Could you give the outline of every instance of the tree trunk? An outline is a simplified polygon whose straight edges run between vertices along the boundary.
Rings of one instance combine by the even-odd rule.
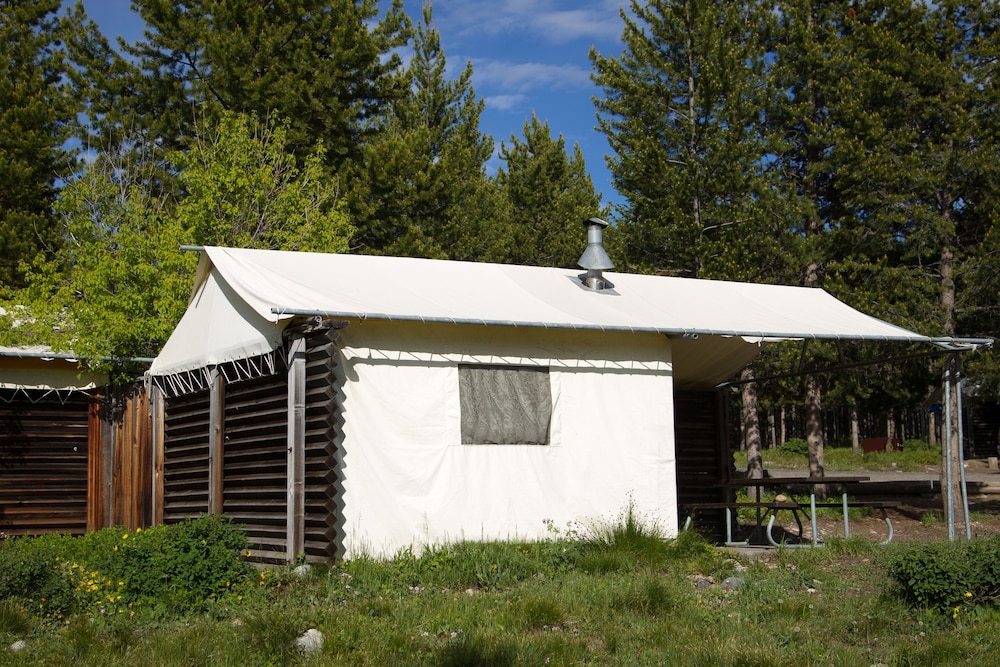
[[[884,450],[888,454],[892,449],[892,443],[896,436],[896,422],[894,413],[891,409],[887,414],[886,431],[887,435]]]
[[[775,415],[773,410],[768,410],[767,413],[768,441],[768,449],[774,449],[777,447],[777,436]]]
[[[856,404],[851,404],[850,409],[850,422],[852,442],[852,450],[854,455],[858,456],[862,454],[860,444],[860,430],[858,410]]]
[[[785,407],[781,406],[779,414],[780,430],[780,437],[778,441],[778,446],[782,445],[786,442],[787,438],[787,429],[786,414]]]
[[[763,477],[763,472],[761,438],[757,401],[757,390],[752,367],[748,366],[741,372],[742,390],[742,408],[741,413],[747,456],[747,477],[753,479],[759,479]]]
[[[804,405],[806,421],[806,436],[809,458],[809,477],[821,477],[825,476],[824,445],[821,411],[821,393],[818,376],[809,374],[804,377],[805,387],[805,401]],[[817,497],[826,498],[826,489],[824,485],[817,485],[816,490]]]

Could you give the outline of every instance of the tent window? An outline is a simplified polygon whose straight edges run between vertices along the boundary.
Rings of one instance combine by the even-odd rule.
[[[549,425],[552,411],[549,370],[545,367],[483,365],[459,365],[459,380],[462,444],[514,444],[549,445]]]

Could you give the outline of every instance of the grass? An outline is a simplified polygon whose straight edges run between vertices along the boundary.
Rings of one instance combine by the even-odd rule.
[[[18,599],[0,600],[0,665],[445,665],[819,665],[990,664],[1000,646],[1000,617],[993,608],[975,609],[954,618],[908,607],[889,585],[884,564],[895,546],[880,547],[862,539],[830,540],[823,550],[776,550],[767,558],[752,559],[711,547],[692,532],[665,540],[660,528],[628,507],[617,520],[588,526],[588,530],[535,543],[459,543],[429,549],[418,555],[406,550],[387,562],[363,557],[331,567],[316,567],[303,578],[284,570],[268,572],[256,595],[230,596],[187,613],[107,617],[85,611],[57,621],[37,616]],[[319,654],[306,658],[295,649],[295,639],[309,628],[320,629],[326,640]],[[17,640],[26,641],[26,648],[15,653],[7,648]]]
[[[858,455],[849,447],[825,447],[824,452],[824,462],[827,470],[848,471],[888,471],[921,472],[926,471],[927,467],[940,465],[941,455],[938,449],[927,447],[913,448],[902,451],[869,453]],[[808,458],[806,454],[786,451],[779,449],[765,449],[762,454],[764,468],[770,467],[778,469],[803,470],[808,469]],[[746,452],[734,452],[736,469],[746,469]]]

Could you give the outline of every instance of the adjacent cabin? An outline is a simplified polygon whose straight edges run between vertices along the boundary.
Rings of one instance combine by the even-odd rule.
[[[0,347],[0,530],[9,535],[52,533],[78,534],[116,524],[134,528],[151,524],[152,481],[150,424],[145,391],[139,390],[123,402],[111,401],[107,375],[83,370],[73,354],[56,352],[46,346]]]

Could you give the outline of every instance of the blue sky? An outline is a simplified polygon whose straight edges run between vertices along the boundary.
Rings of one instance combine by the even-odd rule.
[[[509,143],[511,135],[522,136],[524,123],[534,113],[549,124],[553,135],[563,134],[569,148],[575,143],[580,145],[594,183],[606,203],[619,203],[604,161],[609,149],[604,135],[597,131],[593,97],[601,93],[589,78],[592,70],[588,55],[592,46],[605,55],[618,55],[622,49],[620,38],[623,25],[619,13],[622,0],[437,0],[434,4],[434,22],[440,33],[450,70],[456,75],[470,60],[474,71],[473,82],[477,95],[485,100],[486,108],[479,128],[493,136],[499,150],[500,141]],[[120,35],[130,42],[141,38],[143,24],[138,15],[130,10],[130,0],[83,0],[88,14],[111,40]],[[421,0],[406,0],[406,11],[415,21],[421,17]],[[495,157],[489,165],[492,174],[500,163]]]

